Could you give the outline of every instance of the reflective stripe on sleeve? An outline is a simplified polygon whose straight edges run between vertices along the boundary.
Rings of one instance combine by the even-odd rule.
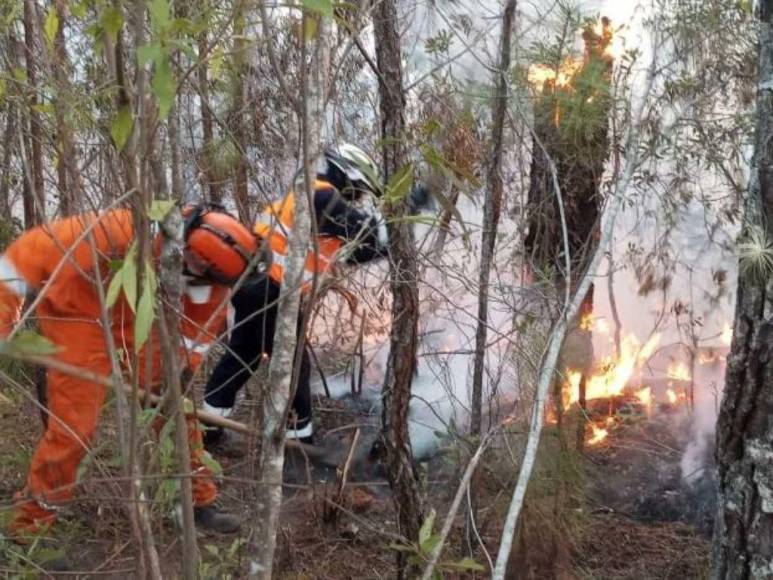
[[[187,337],[181,337],[183,346],[188,350],[195,353],[200,354],[204,354],[208,352],[211,346],[211,343],[200,343],[194,340]]]
[[[28,289],[28,285],[26,281],[16,268],[14,264],[4,255],[0,257],[0,281],[6,284],[11,290],[16,295],[23,298],[26,294]]]

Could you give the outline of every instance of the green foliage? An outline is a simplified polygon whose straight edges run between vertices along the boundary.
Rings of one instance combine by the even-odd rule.
[[[425,40],[424,49],[429,54],[440,54],[447,53],[451,47],[453,42],[453,35],[451,31],[445,30],[441,30],[436,35]]]
[[[241,549],[246,543],[245,538],[236,538],[229,546],[225,548],[212,544],[205,544],[203,547],[204,556],[199,565],[199,574],[204,580],[215,579],[230,580],[240,577],[241,573],[240,564],[238,554]]]
[[[0,535],[0,560],[4,572],[12,578],[19,580],[33,580],[40,577],[40,571],[49,563],[66,555],[64,549],[51,547],[44,542],[42,537],[34,538],[31,544],[27,546],[21,546],[9,541],[4,541]]]
[[[415,566],[425,566],[429,561],[432,551],[441,541],[440,532],[434,534],[433,530],[436,514],[432,509],[420,528],[418,543],[391,543],[390,549],[408,554],[408,564]],[[443,578],[443,572],[485,572],[486,568],[470,557],[454,561],[446,560],[439,560],[434,571],[433,578]]]
[[[331,18],[334,16],[332,0],[302,0],[303,9],[307,11],[319,14],[324,17]]]
[[[773,274],[773,243],[763,228],[759,226],[749,226],[737,246],[740,275],[751,283],[764,284]]]
[[[410,191],[414,180],[414,172],[412,164],[407,164],[401,168],[391,176],[387,184],[384,196],[384,201],[389,204],[395,204],[405,199]]]
[[[148,211],[148,216],[152,221],[161,222],[165,219],[170,210],[174,207],[176,202],[172,200],[155,200],[151,203],[151,207]]]
[[[150,262],[146,262],[143,291],[136,309],[134,339],[135,352],[139,352],[143,345],[146,343],[151,331],[155,316],[154,309],[155,298],[157,290],[157,282],[155,272]]]
[[[125,104],[118,112],[111,126],[111,135],[118,151],[122,151],[132,133],[134,122],[131,107]]]
[[[50,5],[44,24],[44,32],[47,43],[50,47],[53,45],[60,25],[59,19],[54,5]]]
[[[125,258],[115,270],[106,294],[106,303],[109,308],[114,306],[122,289],[129,306],[135,314],[134,341],[135,351],[138,353],[149,337],[155,317],[154,307],[157,290],[157,278],[151,262],[147,260],[144,265],[144,283],[138,303],[137,272],[137,246],[135,241],[130,248]]]
[[[0,353],[8,356],[19,357],[34,355],[51,355],[57,352],[59,348],[47,338],[30,330],[21,330],[9,341],[0,341]]]

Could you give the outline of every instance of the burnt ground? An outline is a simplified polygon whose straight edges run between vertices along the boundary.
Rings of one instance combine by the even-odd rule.
[[[610,437],[600,445],[589,448],[582,462],[585,475],[579,522],[564,540],[571,554],[561,572],[535,570],[529,577],[595,579],[696,579],[706,577],[711,521],[711,483],[705,480],[689,486],[682,481],[680,465],[681,451],[688,436],[688,424],[669,415],[647,419],[627,421],[610,428]],[[342,401],[319,400],[316,404],[320,447],[334,449],[322,463],[343,465],[354,430],[360,428],[360,437],[342,492],[338,468],[318,464],[288,451],[284,502],[278,539],[276,569],[278,578],[393,578],[395,552],[389,547],[397,531],[393,503],[380,466],[368,457],[379,419],[366,404],[351,399]],[[101,430],[100,470],[92,462],[87,480],[55,531],[55,538],[83,573],[64,578],[128,578],[134,575],[135,559],[131,530],[123,513],[121,492],[104,479],[118,472],[109,444],[115,438],[108,413]],[[13,493],[22,487],[29,459],[41,429],[35,406],[14,397],[11,401],[0,400],[0,518],[7,515]],[[494,455],[489,459],[493,467],[474,486],[480,495],[481,537],[489,553],[494,555],[513,479],[495,469],[502,462]],[[247,565],[245,545],[251,537],[248,526],[236,537],[199,536],[199,546],[203,555],[202,578],[242,578]],[[254,503],[254,463],[246,458],[220,457],[222,467],[221,504],[249,521]],[[459,470],[454,453],[439,455],[420,467],[433,505],[442,516],[456,486]],[[166,575],[175,576],[180,572],[178,533],[162,505],[155,504],[155,531]],[[42,555],[41,551],[21,552],[0,541],[0,577],[35,577],[39,571],[31,561]],[[448,542],[450,558],[460,557],[463,524],[460,517]],[[525,548],[533,552],[540,543],[528,542]],[[480,563],[485,561],[479,549],[475,556]]]
[[[668,409],[649,418],[614,424],[607,440],[588,450],[589,472],[586,527],[581,534],[574,555],[578,571],[592,578],[616,579],[698,579],[707,577],[714,508],[714,482],[709,469],[702,475],[694,474],[688,483],[683,479],[681,465],[682,451],[690,438],[689,420],[685,412]]]

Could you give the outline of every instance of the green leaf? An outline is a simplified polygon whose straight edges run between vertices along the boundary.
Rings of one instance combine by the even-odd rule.
[[[416,551],[416,547],[412,545],[406,544],[401,544],[393,542],[389,545],[390,549],[401,552],[408,552],[413,553]]]
[[[45,337],[29,330],[22,330],[15,335],[11,341],[0,341],[0,352],[11,355],[21,356],[26,355],[50,355],[55,353],[59,350],[58,346]]]
[[[111,126],[111,135],[118,151],[123,150],[132,132],[134,122],[131,107],[125,104],[118,112]]]
[[[148,262],[145,271],[145,277],[143,289],[137,308],[135,319],[134,340],[135,352],[139,352],[142,347],[147,341],[153,325],[154,317],[154,307],[156,286],[155,277]]]
[[[169,26],[170,19],[170,10],[168,0],[152,0],[149,7],[152,23],[158,30],[162,30]]]
[[[54,6],[52,5],[49,9],[44,24],[44,32],[48,45],[52,46],[56,37],[59,27],[59,19]]]
[[[156,62],[160,60],[163,54],[162,46],[158,44],[148,44],[138,48],[137,53],[138,65],[144,65],[150,62]]]
[[[203,464],[207,468],[216,475],[222,475],[223,471],[221,464],[217,461],[216,461],[209,453],[205,452],[201,455],[200,459]]]
[[[432,535],[424,542],[420,544],[421,553],[426,555],[430,554],[440,541],[442,536],[438,533]]]
[[[164,55],[164,57],[156,61],[155,72],[152,83],[152,87],[157,98],[160,118],[165,120],[174,102],[176,91],[176,84],[172,72],[169,60],[168,55]]]
[[[420,529],[419,534],[419,545],[422,546],[431,538],[436,513],[433,508],[427,516]]]
[[[114,306],[117,300],[121,290],[122,286],[122,275],[121,270],[113,275],[109,285],[108,290],[106,297],[106,304],[109,309]]]
[[[124,22],[123,12],[119,8],[113,7],[107,7],[102,13],[100,19],[100,23],[103,30],[112,41],[115,42]]]
[[[151,204],[151,206],[148,212],[148,217],[153,221],[160,222],[164,220],[171,209],[175,206],[175,202],[172,200],[154,200]]]
[[[333,11],[333,5],[332,0],[302,0],[302,6],[304,10],[318,13],[322,16],[332,18],[334,14]]]
[[[409,193],[414,180],[413,167],[410,163],[399,169],[396,173],[391,176],[387,185],[387,200],[391,203],[395,203],[405,198]]]
[[[82,0],[73,4],[69,7],[71,15],[77,19],[83,19],[87,16],[88,12],[88,3],[86,0]]]
[[[217,547],[211,544],[206,544],[205,546],[204,544],[204,549],[211,555],[216,557],[219,556],[219,551]]]
[[[445,568],[451,568],[457,570],[478,571],[483,572],[487,571],[485,567],[471,558],[467,557],[458,561],[452,562],[445,562],[441,565]]]
[[[133,312],[136,312],[137,300],[137,279],[136,252],[129,252],[133,255],[129,255],[128,253],[121,271],[122,283],[123,290],[129,305]]]
[[[303,33],[305,42],[310,42],[316,37],[318,28],[318,20],[315,18],[305,18],[303,21],[304,27]]]

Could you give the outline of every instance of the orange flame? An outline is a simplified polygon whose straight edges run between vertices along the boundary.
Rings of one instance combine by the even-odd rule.
[[[591,423],[590,425],[593,432],[592,437],[588,441],[588,445],[596,445],[600,443],[605,440],[608,436],[608,430],[597,427],[595,424]]]
[[[621,342],[621,352],[616,361],[610,357],[605,358],[599,366],[599,370],[586,380],[586,399],[588,400],[608,397],[620,394],[631,379],[635,371],[640,368],[653,353],[660,341],[660,335],[655,333],[642,347],[634,334],[625,337]],[[569,395],[568,405],[579,401],[579,385],[582,374],[577,371],[569,371],[567,385]]]
[[[676,393],[673,389],[668,389],[666,392],[669,402],[672,405],[677,403],[678,397]]]
[[[704,365],[714,363],[719,361],[722,357],[714,350],[706,351],[699,352],[697,359],[699,364]]]
[[[581,317],[578,325],[579,329],[587,332],[591,332],[594,327],[594,317],[592,312],[588,312]]]
[[[691,381],[691,375],[690,371],[684,363],[680,362],[676,364],[670,364],[667,370],[667,374],[668,378],[676,380]]]
[[[652,403],[653,398],[652,396],[652,392],[650,387],[646,387],[641,389],[635,393],[637,397],[644,406],[650,407]]]
[[[614,31],[611,25],[604,25],[602,18],[600,18],[593,27],[593,33],[602,38],[606,36],[609,37],[609,41],[605,49],[603,54],[609,58],[617,60],[623,56],[625,52],[625,44],[623,35],[620,34],[620,31]]]
[[[540,92],[546,83],[550,86],[565,87],[569,85],[572,78],[583,65],[583,61],[579,59],[569,59],[557,67],[551,67],[541,64],[532,64],[529,68],[527,78],[529,82]]]

